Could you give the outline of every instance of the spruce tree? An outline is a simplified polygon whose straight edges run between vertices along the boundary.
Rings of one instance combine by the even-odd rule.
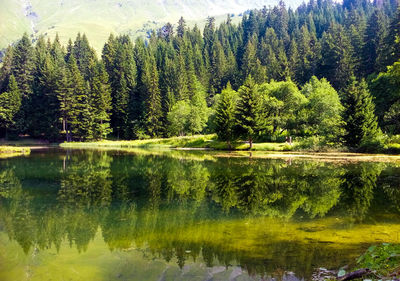
[[[145,85],[146,92],[144,102],[144,124],[147,134],[152,137],[156,137],[161,135],[161,129],[162,131],[161,122],[162,116],[161,95],[159,87],[159,80],[158,73],[155,62],[154,57],[150,56],[145,65],[145,71],[142,78]]]
[[[17,129],[21,132],[26,132],[27,126],[27,122],[29,114],[30,108],[29,109],[32,90],[32,83],[34,78],[33,74],[34,66],[34,59],[33,48],[31,42],[26,32],[21,39],[15,46],[13,49],[13,55],[12,66],[11,70],[17,82],[21,95],[22,95],[21,108],[16,117],[16,126],[20,129]]]
[[[383,56],[384,52],[384,40],[386,36],[386,24],[385,20],[384,15],[380,9],[376,9],[368,21],[367,26],[364,37],[365,37],[365,44],[362,51],[362,58],[363,56],[362,64],[363,74],[368,75],[376,71],[380,71],[384,70],[385,64]]]
[[[186,22],[182,16],[179,20],[177,30],[177,36],[181,38],[183,38],[185,34],[186,28]]]
[[[92,109],[93,121],[93,139],[100,139],[106,138],[109,133],[111,133],[110,122],[110,114],[112,106],[111,103],[111,89],[109,83],[109,79],[103,63],[92,60],[89,67],[90,75],[90,105]]]
[[[345,138],[347,144],[351,147],[358,147],[363,143],[376,140],[381,132],[378,126],[377,118],[375,114],[375,106],[364,79],[359,82],[353,76],[350,83],[343,93],[344,97],[345,111],[346,130],[347,132]]]
[[[237,104],[237,109],[235,115],[236,122],[235,131],[236,135],[243,138],[248,140],[251,149],[252,149],[254,140],[257,136],[259,132],[262,128],[263,117],[262,116],[262,98],[259,94],[256,89],[256,85],[250,74],[250,76],[246,80],[243,86],[239,87],[239,98]]]
[[[80,71],[86,80],[90,79],[89,78],[89,71],[90,61],[95,59],[96,55],[95,56],[95,51],[90,47],[89,42],[85,34],[81,35],[79,32],[72,48],[72,54],[75,58],[77,64]]]
[[[232,89],[230,82],[222,92],[217,105],[215,116],[215,131],[217,134],[219,139],[227,142],[229,150],[231,147],[231,142],[234,138],[235,115],[236,111],[237,97],[237,92]]]
[[[320,68],[320,75],[328,79],[336,89],[343,89],[347,84],[348,79],[353,75],[354,66],[353,53],[353,49],[351,43],[342,26],[340,25],[332,25],[328,32],[324,33],[322,40],[322,53],[323,55]]]
[[[18,88],[17,81],[12,74],[9,79],[8,88],[7,86],[7,91],[0,94],[0,128],[6,129],[6,138],[7,136],[7,130],[11,128],[15,123],[14,117],[20,109],[21,103],[21,94]]]

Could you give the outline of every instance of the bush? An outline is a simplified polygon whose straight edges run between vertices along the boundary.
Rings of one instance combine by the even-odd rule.
[[[325,152],[331,150],[339,150],[337,149],[343,150],[344,148],[340,142],[332,143],[334,142],[328,142],[326,138],[321,136],[310,136],[312,137],[298,138],[295,140],[299,143],[296,145],[296,149],[311,151],[316,152]]]
[[[363,139],[361,143],[357,149],[358,152],[369,153],[374,153],[383,152],[385,149],[385,145],[387,142],[387,136],[382,134],[381,134],[377,136],[376,137]]]
[[[395,245],[387,243],[383,243],[382,245],[369,247],[367,251],[357,260],[358,265],[362,268],[368,268],[371,270],[376,271],[377,274],[385,276],[392,275],[392,273],[396,274],[394,271],[399,269],[400,263],[400,245]],[[397,275],[400,273],[397,271]]]

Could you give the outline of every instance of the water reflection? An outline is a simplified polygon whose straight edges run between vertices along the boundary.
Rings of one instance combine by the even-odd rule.
[[[239,265],[251,275],[283,275],[290,270],[303,277],[310,276],[314,267],[340,265],[357,255],[366,244],[376,241],[399,242],[400,220],[400,167],[392,163],[334,163],[295,160],[291,161],[232,158],[207,158],[203,160],[187,155],[172,157],[101,151],[65,151],[49,153],[37,153],[28,158],[9,159],[0,161],[0,230],[6,233],[10,240],[17,241],[25,254],[53,249],[59,252],[65,242],[82,253],[86,252],[99,234],[110,251],[129,251],[142,248],[146,260],[157,258],[175,263],[182,269],[186,264],[201,260],[207,267]]]

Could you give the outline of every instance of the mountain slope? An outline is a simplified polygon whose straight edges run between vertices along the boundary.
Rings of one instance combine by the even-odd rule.
[[[74,38],[79,31],[86,33],[96,49],[100,50],[102,45],[106,40],[111,32],[116,33],[128,33],[133,37],[145,34],[148,30],[158,27],[167,22],[175,23],[182,15],[189,23],[202,22],[208,16],[224,16],[228,13],[238,14],[249,9],[275,5],[279,0],[2,0],[0,4],[0,49],[6,47],[9,43],[19,39],[23,32],[34,34],[45,34],[53,37],[57,31],[64,43],[71,37]],[[296,7],[300,0],[292,0],[288,5]]]

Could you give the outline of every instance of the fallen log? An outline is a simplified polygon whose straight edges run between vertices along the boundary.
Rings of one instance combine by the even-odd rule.
[[[367,268],[363,268],[365,269],[356,270],[358,271],[351,272],[341,277],[337,278],[338,281],[345,281],[352,280],[363,277],[363,276],[371,273],[371,270]]]

